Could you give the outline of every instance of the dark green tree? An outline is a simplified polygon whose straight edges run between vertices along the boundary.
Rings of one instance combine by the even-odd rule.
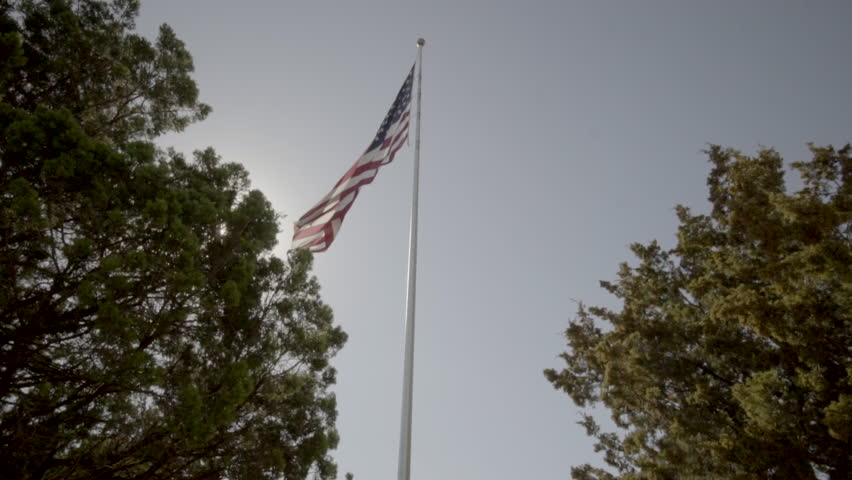
[[[0,479],[193,479],[334,478],[336,469],[327,452],[337,444],[335,396],[327,390],[336,378],[328,359],[345,343],[345,334],[333,324],[331,310],[321,302],[308,251],[294,252],[283,260],[274,256],[278,217],[261,193],[250,189],[246,171],[239,164],[223,163],[211,149],[196,152],[191,162],[173,151],[159,151],[150,140],[159,133],[180,129],[210,111],[197,100],[191,57],[167,26],[162,28],[156,46],[130,32],[139,2],[86,0],[0,1],[0,325]]]
[[[121,143],[141,139],[149,139],[168,131],[179,131],[192,122],[206,117],[211,107],[198,102],[198,89],[190,74],[194,69],[192,57],[168,25],[162,25],[155,45],[132,31],[140,0],[0,0],[1,29],[0,56],[10,49],[2,46],[16,41],[22,47],[20,53],[26,60],[25,66],[4,82],[2,101],[14,107],[33,112],[38,106],[66,110],[80,123],[86,134],[105,141]]]
[[[585,465],[571,469],[574,479],[849,479],[852,472],[852,215],[852,148],[811,147],[812,160],[793,164],[803,179],[803,189],[791,194],[785,191],[783,159],[770,148],[752,157],[714,146],[707,151],[713,166],[708,182],[712,212],[700,216],[678,206],[680,224],[676,247],[667,251],[655,243],[631,246],[639,261],[638,266],[622,265],[616,282],[602,282],[603,287],[623,302],[620,311],[582,306],[566,332],[569,350],[561,356],[566,365],[560,370],[545,370],[546,377],[582,408],[601,403],[611,411],[617,432],[604,432],[588,414],[581,423],[603,453],[610,470]]]

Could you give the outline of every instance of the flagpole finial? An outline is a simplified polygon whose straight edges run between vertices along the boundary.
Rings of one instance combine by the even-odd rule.
[[[420,37],[417,41],[418,48],[419,47],[423,47],[425,44],[425,39],[421,38]]]

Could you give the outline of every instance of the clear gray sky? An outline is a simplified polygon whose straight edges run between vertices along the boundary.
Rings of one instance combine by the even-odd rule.
[[[597,281],[614,278],[619,262],[632,260],[627,246],[633,241],[673,244],[678,202],[705,211],[708,164],[701,150],[713,142],[754,153],[760,146],[774,146],[790,161],[806,159],[806,142],[841,145],[852,140],[852,7],[850,1],[421,1],[304,1],[144,0],[138,30],[150,37],[160,23],[170,23],[194,55],[201,98],[215,109],[209,120],[160,141],[187,153],[212,144],[225,160],[245,164],[254,184],[283,216],[280,253],[289,248],[292,222],[324,195],[370,142],[416,55],[415,39],[424,37],[421,200],[412,479],[568,480],[570,465],[598,461],[568,397],[550,388],[541,370],[561,365],[556,356],[567,347],[561,335],[576,309],[576,301],[614,306]],[[326,301],[351,339],[336,359],[341,442],[335,454],[341,474],[351,470],[359,480],[395,479],[401,391],[408,217],[412,154],[409,146],[360,195],[331,250],[316,256],[315,268]]]

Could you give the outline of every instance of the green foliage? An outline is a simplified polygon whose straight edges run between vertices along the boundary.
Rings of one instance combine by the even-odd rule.
[[[180,131],[193,121],[202,119],[210,113],[210,107],[198,102],[198,90],[190,75],[194,68],[191,55],[168,25],[161,26],[156,44],[130,32],[139,8],[139,0],[116,0],[109,2],[98,0],[8,0],[0,4],[5,12],[0,19],[0,56],[10,58],[0,70],[4,102],[32,112],[39,105],[55,109],[67,109],[80,123],[87,134],[104,140],[125,142],[130,139],[148,139],[170,130]],[[8,69],[16,73],[3,76]]]
[[[805,182],[801,191],[786,194],[782,158],[769,148],[752,157],[714,146],[707,152],[714,167],[708,180],[712,213],[694,216],[687,208],[677,207],[680,224],[677,247],[666,251],[657,244],[631,246],[640,263],[635,268],[623,263],[616,282],[602,282],[603,287],[624,302],[621,311],[582,306],[566,333],[570,350],[560,356],[567,363],[561,371],[546,369],[545,377],[582,407],[601,403],[609,408],[620,432],[604,433],[588,415],[582,423],[613,472],[585,465],[572,469],[574,479],[784,479],[849,478],[852,473],[852,311],[852,146],[838,150],[811,146],[813,160],[792,164]]]
[[[272,256],[278,230],[277,216],[261,193],[250,189],[246,171],[237,164],[223,163],[212,149],[196,152],[190,161],[177,153],[157,150],[149,139],[160,132],[180,129],[209,110],[197,101],[191,57],[166,26],[155,46],[128,32],[139,5],[134,0],[0,1],[0,93],[0,312],[0,476],[21,479],[193,479],[334,478],[336,467],[327,454],[337,444],[335,398],[328,390],[336,378],[328,360],[347,339],[320,299],[318,282],[310,275],[312,256],[302,250],[282,259]]]

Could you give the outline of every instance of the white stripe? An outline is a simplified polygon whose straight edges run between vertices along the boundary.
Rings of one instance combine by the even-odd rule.
[[[292,243],[291,249],[299,248],[306,245],[310,243],[317,238],[324,235],[324,231],[319,231],[318,233],[312,236],[299,239],[294,239]]]
[[[321,210],[317,211],[313,217],[306,219],[302,222],[297,223],[297,230],[299,230],[324,223],[328,221],[332,215],[353,201],[355,196],[356,191],[353,191],[344,197],[330,202]]]
[[[359,175],[352,177],[329,193],[329,197],[332,198],[337,196],[344,192],[347,189],[357,184],[362,180],[369,178],[375,177],[378,169],[374,168],[364,172]]]
[[[366,152],[357,160],[357,165],[362,166],[370,163],[375,161],[379,161],[383,156],[383,151],[377,148]]]
[[[322,200],[315,205],[312,209],[324,203],[329,203],[324,208],[316,212],[312,218],[305,219],[304,221],[297,224],[299,228],[318,224],[319,217],[324,216],[332,210],[336,211],[340,209],[338,205],[341,201],[339,200],[335,201],[335,198],[346,190],[356,185],[363,180],[373,178],[377,175],[379,165],[356,176],[350,178],[327,194]],[[357,162],[360,165],[378,161],[384,165],[395,147],[406,140],[407,135],[403,135],[396,143],[392,143],[386,150],[373,150],[364,154]],[[342,203],[347,204],[352,200],[351,199]],[[395,132],[394,137],[400,132]]]
[[[376,148],[367,152],[358,159],[357,164],[360,166],[375,161],[383,161],[387,155],[387,149]],[[407,129],[409,124],[408,118],[406,118],[404,122],[398,122],[389,128],[385,137],[387,139],[392,139],[402,131]]]
[[[334,198],[339,195],[344,191],[360,182],[362,180],[373,177],[377,174],[378,166],[361,173],[359,176],[352,177],[327,194],[308,211],[313,210],[325,203],[332,203],[337,200]],[[362,159],[367,158],[371,161],[379,161],[386,155],[368,155],[374,152],[369,152],[363,156],[358,161],[360,164]],[[301,221],[296,225],[302,225],[319,215],[328,210],[327,206],[321,210],[314,213],[313,217]]]
[[[391,128],[388,132],[386,138],[392,138],[402,131],[407,130],[410,123],[408,117],[402,122],[398,123]]]

